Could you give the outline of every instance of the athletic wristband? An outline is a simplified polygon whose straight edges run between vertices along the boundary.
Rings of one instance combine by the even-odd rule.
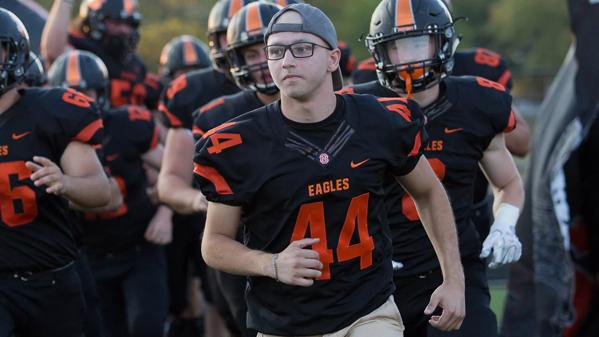
[[[505,226],[506,225],[512,230],[514,230],[520,214],[520,209],[510,204],[505,203],[501,203],[499,206],[497,211],[494,216],[495,218],[495,223],[497,223]]]
[[[278,277],[278,271],[276,261],[278,257],[278,254],[273,254],[272,257],[272,262],[274,273],[274,277],[277,282],[281,282],[280,281]]]

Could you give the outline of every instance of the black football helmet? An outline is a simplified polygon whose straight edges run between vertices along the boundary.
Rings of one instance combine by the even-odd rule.
[[[29,65],[25,73],[24,82],[30,87],[39,87],[44,86],[47,82],[47,78],[43,64],[39,56],[37,56],[34,52],[30,51],[29,56]]]
[[[190,35],[183,35],[172,39],[166,44],[162,50],[160,58],[161,74],[162,78],[173,78],[175,73],[179,71],[207,68],[211,66],[210,53],[208,46],[203,42],[196,38]]]
[[[24,78],[26,70],[30,63],[29,56],[30,47],[28,34],[25,27],[18,17],[6,9],[0,8],[0,44],[1,48],[0,53],[0,96],[22,82]]]
[[[459,42],[454,29],[454,23],[447,5],[441,0],[383,0],[379,4],[372,15],[369,34],[366,38],[366,45],[375,60],[377,73],[380,83],[391,90],[397,90],[409,94],[424,90],[439,82],[444,77],[451,73],[454,64],[453,56]],[[399,42],[408,42],[407,39],[428,49],[429,55],[417,60],[407,60],[391,61],[390,52],[397,52],[400,46]],[[430,39],[421,39],[428,36]]]
[[[51,66],[48,72],[48,85],[66,88],[71,88],[79,91],[90,90],[95,90],[97,94],[96,102],[102,110],[106,110],[110,108],[110,101],[108,97],[108,87],[109,81],[106,66],[100,58],[91,52],[80,50],[71,50],[60,55]]]
[[[220,42],[221,35],[226,35],[230,20],[242,7],[256,0],[218,0],[212,8],[209,15],[207,32],[210,50],[210,54],[214,67],[218,70],[227,74],[229,71],[229,65],[226,56],[226,46],[222,46]]]
[[[264,35],[272,18],[282,7],[271,3],[261,1],[248,4],[235,14],[231,20],[227,33],[227,54],[230,65],[230,71],[238,86],[243,89],[248,89],[258,91],[267,94],[273,94],[278,92],[278,89],[272,80],[268,66],[267,61],[262,62],[250,65],[246,64],[245,58],[243,52],[246,47],[257,44],[264,45]],[[254,79],[255,73],[263,79],[259,82]]]
[[[140,38],[139,31],[139,26],[141,23],[142,17],[138,9],[137,0],[83,0],[80,7],[80,16],[83,20],[81,29],[84,34],[92,39],[100,41],[106,51],[117,58],[123,58],[135,50]],[[106,19],[111,19],[126,22],[132,29],[132,33],[128,35],[118,34],[110,34],[106,26]]]

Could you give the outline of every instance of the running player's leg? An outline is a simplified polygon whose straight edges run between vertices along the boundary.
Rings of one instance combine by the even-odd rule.
[[[129,336],[140,337],[162,337],[168,309],[168,290],[166,278],[166,264],[162,247],[148,244],[143,246],[137,251],[132,261],[132,267],[123,283],[123,287],[129,332]]]

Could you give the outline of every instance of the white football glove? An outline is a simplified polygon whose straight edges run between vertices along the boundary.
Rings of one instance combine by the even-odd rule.
[[[518,261],[521,256],[522,246],[515,232],[515,227],[519,214],[519,208],[508,204],[502,203],[499,208],[495,216],[495,221],[491,227],[489,234],[484,241],[480,257],[485,258],[492,254],[489,264],[489,268],[496,268],[502,265]]]

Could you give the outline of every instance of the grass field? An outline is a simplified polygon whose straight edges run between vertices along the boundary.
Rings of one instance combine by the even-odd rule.
[[[494,286],[490,286],[491,298],[491,308],[496,314],[499,327],[501,324],[503,312],[503,306],[504,308],[507,292],[506,285],[496,285]]]

